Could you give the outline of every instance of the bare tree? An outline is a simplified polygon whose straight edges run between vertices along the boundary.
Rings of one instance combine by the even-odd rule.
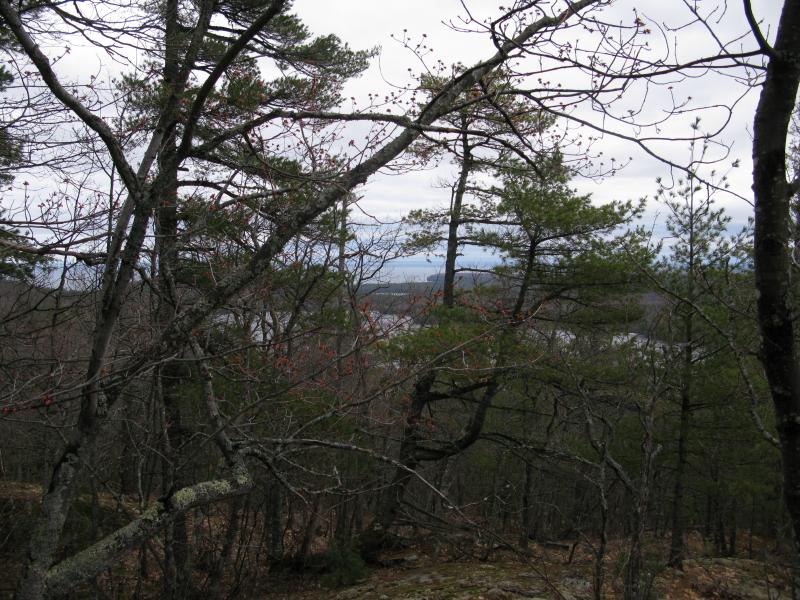
[[[138,376],[182,354],[197,327],[239,292],[265,275],[285,244],[358,185],[402,153],[427,128],[452,109],[455,99],[546,31],[558,31],[597,0],[581,0],[562,11],[545,14],[519,28],[513,37],[498,45],[497,53],[450,80],[413,118],[383,118],[401,126],[401,130],[337,173],[325,173],[326,182],[312,189],[296,206],[270,209],[271,229],[245,266],[228,273],[216,285],[181,309],[170,289],[174,257],[176,172],[196,159],[225,164],[226,158],[215,152],[229,141],[241,139],[248,150],[259,138],[247,138],[250,132],[277,120],[327,118],[321,111],[296,112],[280,107],[280,88],[276,89],[278,100],[252,119],[240,118],[206,136],[216,108],[215,91],[226,70],[253,48],[271,48],[269,32],[293,38],[285,12],[288,3],[277,0],[255,10],[242,12],[232,6],[202,3],[184,15],[176,2],[165,3],[166,29],[151,26],[153,15],[140,14],[140,29],[121,33],[113,21],[88,21],[81,13],[68,13],[56,5],[46,17],[61,20],[66,28],[88,27],[92,36],[113,38],[112,52],[134,39],[164,50],[162,97],[148,121],[154,123],[136,168],[117,135],[103,118],[61,82],[34,36],[47,36],[44,27],[32,33],[30,15],[3,1],[0,14],[52,95],[90,130],[108,157],[127,194],[109,234],[99,295],[100,301],[84,378],[72,390],[56,393],[58,403],[77,398],[80,406],[76,427],[56,459],[43,497],[41,517],[32,537],[30,554],[16,597],[39,598],[66,591],[101,572],[113,560],[164,527],[172,526],[185,512],[195,506],[228,498],[249,490],[254,482],[243,453],[233,442],[218,409],[214,386],[206,386],[203,400],[215,432],[213,437],[227,465],[217,478],[174,487],[129,524],[77,554],[54,565],[57,548],[69,508],[76,496],[80,475],[91,461],[94,446],[123,395],[124,387]],[[146,237],[155,214],[157,234],[161,232],[158,266],[163,276],[158,284],[161,308],[154,340],[122,361],[122,365],[109,365],[109,352],[126,296],[142,258]],[[334,57],[328,67],[336,74],[343,56],[336,56],[335,41],[319,42]],[[220,53],[209,60],[203,45],[207,35],[217,40]],[[220,27],[213,18],[216,10],[235,27]],[[201,84],[188,96],[194,74],[202,76]],[[350,115],[355,120],[376,120],[369,115]],[[340,74],[354,73],[354,67],[344,66]],[[281,190],[271,189],[268,197],[281,196]],[[280,55],[275,60],[290,60],[292,56]],[[47,22],[38,14],[36,23]],[[258,152],[248,153],[258,161]]]

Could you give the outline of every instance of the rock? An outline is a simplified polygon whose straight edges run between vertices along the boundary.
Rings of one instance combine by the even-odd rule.
[[[484,596],[487,600],[511,600],[514,596],[510,593],[506,591],[499,588],[492,588],[485,593]]]
[[[735,568],[739,566],[738,560],[731,558],[727,558],[719,557],[714,562],[718,565],[728,568]]]
[[[589,580],[578,577],[573,577],[569,576],[562,579],[562,585],[563,585],[573,590],[581,592],[587,591],[591,589],[591,583]]]
[[[379,559],[375,561],[381,566],[389,568],[394,567],[410,567],[419,561],[419,557],[414,554],[406,556]]]

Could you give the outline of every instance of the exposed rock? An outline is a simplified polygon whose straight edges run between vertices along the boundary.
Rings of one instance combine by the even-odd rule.
[[[487,591],[483,596],[488,600],[511,600],[516,596],[510,592],[495,587]]]

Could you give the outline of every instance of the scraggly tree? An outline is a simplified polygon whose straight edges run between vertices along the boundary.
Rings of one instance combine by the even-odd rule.
[[[388,531],[401,512],[412,472],[423,463],[440,461],[459,454],[480,440],[487,414],[510,380],[525,376],[530,363],[538,361],[545,352],[535,340],[547,336],[560,305],[586,302],[586,288],[597,288],[598,284],[619,285],[621,241],[613,235],[616,229],[630,222],[638,213],[638,206],[629,202],[614,202],[595,207],[588,196],[578,194],[568,186],[570,173],[558,156],[537,156],[537,172],[518,160],[498,167],[501,186],[478,208],[452,218],[466,231],[457,237],[446,236],[448,256],[454,257],[466,243],[495,251],[504,263],[492,271],[494,277],[485,293],[466,293],[458,302],[452,289],[456,261],[447,263],[443,304],[430,312],[430,326],[398,339],[398,355],[417,376],[400,412],[402,430],[396,468],[382,498],[371,530],[366,531],[361,543],[371,552],[389,540]],[[420,212],[414,218],[423,227],[411,238],[430,247],[440,240],[441,219],[424,219]],[[540,325],[539,311],[547,315]]]
[[[139,4],[101,2],[76,5],[42,2],[32,6],[0,0],[0,16],[28,61],[17,63],[39,76],[39,102],[19,109],[45,123],[63,120],[76,129],[57,144],[42,147],[40,166],[90,165],[96,174],[106,170],[108,229],[31,250],[100,262],[98,305],[81,377],[51,384],[32,394],[6,396],[6,407],[21,410],[74,407],[77,417],[51,467],[18,598],[39,598],[68,591],[101,572],[131,548],[170,526],[191,508],[252,490],[255,459],[268,467],[291,451],[321,447],[326,441],[307,437],[304,423],[283,438],[255,439],[221,415],[205,354],[196,335],[248,286],[272,282],[275,263],[286,245],[355,188],[402,154],[425,132],[461,133],[441,118],[452,112],[465,92],[489,85],[488,75],[504,64],[516,69],[523,82],[499,95],[522,94],[544,113],[630,139],[653,154],[652,139],[635,139],[637,111],[619,103],[622,96],[678,73],[719,67],[735,73],[744,63],[757,69],[763,55],[773,61],[762,101],[765,120],[781,113],[780,95],[796,71],[797,0],[788,0],[777,44],[771,49],[760,36],[757,50],[733,52],[724,44],[710,55],[683,64],[671,54],[652,62],[646,52],[648,28],[639,16],[612,33],[607,22],[593,17],[591,10],[608,4],[600,0],[549,3],[517,1],[492,22],[471,24],[491,38],[497,49],[491,57],[449,78],[420,109],[409,114],[335,113],[337,84],[361,69],[365,56],[352,53],[331,37],[307,43],[296,19],[288,15],[288,0]],[[188,482],[168,477],[169,488],[138,517],[83,550],[56,563],[66,516],[92,463],[94,445],[108,429],[116,410],[130,407],[133,388],[150,377],[156,385],[178,361],[195,361],[204,386],[189,399],[204,414],[206,441],[214,441],[222,466]],[[265,226],[244,264],[185,292],[174,285],[174,266],[195,234],[179,218],[181,186],[215,211],[226,203],[241,204],[265,218]],[[75,85],[60,80],[55,51],[71,30],[124,62],[130,47],[152,50],[155,60],[147,66],[158,83],[148,89],[148,77],[134,75],[123,93],[101,89],[94,80]],[[321,125],[363,120],[377,125],[367,142],[335,157],[318,141],[331,139]],[[130,292],[140,285],[152,285],[158,302],[155,324],[134,332],[120,328],[120,318],[140,307]],[[567,87],[552,79],[565,70],[588,77],[581,88]],[[267,83],[255,57],[266,57],[285,74]],[[686,107],[677,98],[657,124],[645,123],[653,132]],[[777,138],[757,122],[756,143],[773,144]],[[599,111],[597,123],[571,108],[584,103]],[[330,443],[329,448],[367,453],[366,449]],[[108,124],[108,106],[116,106],[120,120]],[[784,463],[787,469],[800,468],[790,451]],[[757,172],[770,165],[760,159]],[[765,292],[765,315],[771,306]]]
[[[196,506],[237,495],[253,487],[243,445],[234,443],[220,414],[210,379],[203,396],[215,441],[227,465],[217,479],[174,486],[138,518],[84,550],[54,565],[64,523],[86,465],[91,462],[92,448],[120,401],[125,402],[124,387],[139,376],[191,348],[195,330],[210,316],[243,289],[264,276],[285,244],[353,189],[408,148],[419,135],[452,109],[453,101],[525,46],[566,27],[597,0],[582,0],[554,13],[538,12],[534,21],[514,23],[515,33],[498,45],[496,54],[455,76],[414,117],[327,114],[323,111],[341,79],[360,70],[365,56],[352,54],[330,36],[304,45],[304,30],[287,12],[288,1],[180,4],[171,0],[156,9],[130,14],[126,8],[100,4],[94,19],[53,4],[30,20],[30,13],[2,0],[0,15],[53,97],[87,129],[88,136],[101,148],[127,195],[112,217],[99,294],[99,307],[84,380],[47,396],[62,404],[76,400],[80,407],[76,426],[54,462],[17,598],[40,598],[67,591],[104,570],[113,560]],[[260,176],[270,226],[246,265],[225,275],[211,288],[182,303],[172,288],[175,248],[178,174],[188,167],[202,173],[196,185],[228,193],[239,174]],[[125,46],[133,43],[159,51],[158,85],[142,94],[156,99],[152,111],[136,123],[142,146],[131,148],[101,115],[86,103],[91,95],[62,82],[42,49],[56,23],[79,31],[120,57]],[[128,357],[109,363],[113,339],[128,290],[141,263],[148,230],[154,224],[159,235],[156,266],[163,275],[157,283],[161,304],[154,339]],[[300,173],[287,173],[280,163],[281,143],[275,148],[275,135],[297,136],[283,156],[296,160],[303,152],[302,122],[315,119],[384,121],[402,126],[396,131],[386,131],[359,154],[344,163],[309,157]],[[256,56],[265,56],[298,73],[264,85],[248,70],[235,82],[239,94],[218,95],[226,72],[234,74]],[[290,89],[305,86],[308,101],[301,107],[286,100],[298,98]],[[248,189],[241,185],[231,195],[235,201],[246,201]],[[287,177],[304,185],[301,191],[282,188]],[[229,173],[211,182],[205,175],[219,170]],[[37,400],[25,399],[19,408],[34,406]]]

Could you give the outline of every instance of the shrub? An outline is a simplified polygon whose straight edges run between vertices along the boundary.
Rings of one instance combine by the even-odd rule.
[[[340,587],[354,584],[368,575],[368,570],[364,561],[357,551],[350,545],[335,543],[330,546],[324,557],[326,574],[322,577],[322,583],[329,587]]]

